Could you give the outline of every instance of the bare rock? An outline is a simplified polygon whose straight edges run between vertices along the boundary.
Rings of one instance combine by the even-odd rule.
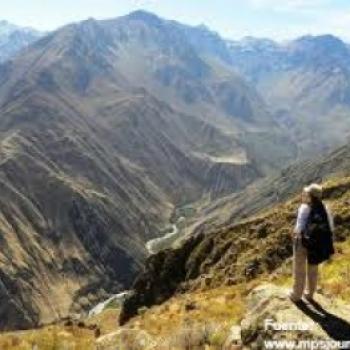
[[[346,305],[342,301],[329,299],[319,294],[315,298],[316,302],[311,303],[301,302],[296,304],[292,303],[288,297],[288,290],[271,284],[264,284],[254,289],[247,298],[248,313],[241,323],[241,333],[243,344],[250,349],[261,349],[265,347],[265,341],[274,340],[323,340],[327,341],[336,340],[350,340],[350,305]]]

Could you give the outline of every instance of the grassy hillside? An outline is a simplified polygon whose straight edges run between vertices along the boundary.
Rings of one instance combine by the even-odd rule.
[[[118,342],[122,342],[126,349],[139,349],[135,339],[145,339],[150,343],[141,349],[185,349],[189,341],[193,342],[193,349],[221,349],[234,328],[246,317],[250,292],[256,287],[267,283],[282,287],[291,287],[291,247],[289,235],[295,219],[295,212],[299,198],[295,197],[283,204],[277,206],[260,215],[232,227],[226,227],[199,238],[181,266],[177,260],[176,270],[185,269],[187,275],[173,287],[172,293],[164,294],[160,287],[169,272],[167,268],[183,248],[166,252],[167,259],[160,252],[148,266],[147,274],[151,273],[150,266],[156,267],[155,262],[159,261],[158,269],[153,271],[153,279],[148,279],[150,287],[140,287],[145,275],[141,275],[135,284],[136,300],[149,300],[149,305],[139,304],[137,315],[123,326],[117,326],[116,321],[120,314],[120,308],[113,304],[100,314],[73,324],[50,326],[42,329],[20,333],[4,334],[0,337],[0,345],[5,349],[29,349],[34,344],[40,344],[39,349],[54,349],[54,342],[58,347],[65,343],[75,343],[78,349],[88,348],[98,344],[102,350],[112,349]],[[320,271],[320,285],[318,298],[326,304],[331,298],[333,305],[350,304],[350,273],[348,263],[350,259],[350,218],[348,208],[350,201],[350,177],[332,179],[325,184],[325,197],[335,216],[336,228],[336,253],[332,260],[323,265]],[[287,301],[283,307],[292,308],[292,304]],[[73,345],[67,345],[66,349],[73,349]],[[46,338],[47,345],[42,345]],[[165,287],[171,289],[169,284]]]
[[[260,276],[268,276],[284,263],[292,254],[292,245],[290,236],[295,220],[297,207],[299,203],[299,195],[283,204],[273,208],[255,217],[246,220],[238,224],[210,232],[199,234],[187,240],[180,248],[168,251],[161,252],[149,259],[143,272],[138,277],[133,285],[135,292],[124,304],[123,313],[120,319],[124,322],[137,313],[137,309],[142,306],[148,307],[166,300],[178,292],[219,287],[223,285],[234,285],[251,281]],[[327,182],[325,192],[325,198],[334,213],[337,226],[335,236],[336,241],[345,241],[350,234],[348,206],[350,198],[350,178],[344,178]]]

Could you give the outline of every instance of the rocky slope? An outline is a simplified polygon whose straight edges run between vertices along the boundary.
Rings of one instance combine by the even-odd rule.
[[[43,34],[33,29],[29,28],[25,28],[14,25],[6,21],[0,21],[0,62],[6,61],[23,49],[25,48],[36,40],[40,38]]]
[[[235,222],[267,209],[274,205],[281,203],[288,199],[293,194],[300,192],[304,185],[313,182],[321,182],[335,176],[349,176],[350,172],[350,144],[345,145],[325,155],[319,156],[306,161],[298,161],[283,169],[274,176],[269,176],[255,182],[244,190],[234,194],[226,196],[208,204],[199,203],[198,205],[193,205],[195,213],[186,222],[185,235],[190,235],[197,232],[204,232],[208,230]]]
[[[302,303],[295,305],[287,298],[288,289],[271,284],[262,284],[254,289],[247,298],[247,314],[243,319],[241,323],[241,337],[242,343],[250,349],[258,349],[267,348],[267,342],[280,341],[286,341],[285,345],[290,341],[321,341],[325,342],[343,341],[345,342],[350,340],[350,305],[340,300],[331,300],[323,295],[319,294],[316,295],[317,302],[311,303]],[[277,325],[284,326],[287,330],[279,330]]]

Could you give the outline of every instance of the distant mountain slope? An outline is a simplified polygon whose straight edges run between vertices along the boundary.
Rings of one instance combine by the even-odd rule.
[[[6,21],[0,21],[0,63],[10,58],[22,49],[26,47],[33,42],[43,35],[43,34],[35,30],[28,28],[19,27],[10,23]]]
[[[258,93],[238,75],[234,72],[228,60],[230,53],[227,48],[225,41],[216,34],[203,27],[189,27],[173,21],[167,21],[147,12],[137,11],[128,16],[100,23],[104,30],[111,31],[112,35],[118,42],[118,64],[132,86],[142,86],[158,98],[186,113],[196,115],[222,131],[235,141],[237,152],[250,160],[257,160],[265,171],[278,168],[281,161],[287,162],[296,155],[296,147],[285,132],[281,132]],[[261,142],[263,142],[267,152],[261,152]],[[266,158],[266,153],[272,149],[270,156]],[[232,152],[228,152],[227,156],[233,156]],[[277,143],[281,147],[275,147]]]
[[[41,38],[15,57],[0,66],[0,182],[3,188],[0,207],[2,248],[0,255],[0,272],[2,276],[0,295],[3,305],[0,311],[0,327],[4,329],[28,326],[57,319],[73,312],[82,312],[106,295],[127,288],[144,262],[146,253],[145,242],[159,235],[163,227],[169,220],[175,207],[207,196],[212,199],[237,191],[294,156],[295,146],[273,121],[257,93],[223,63],[210,62],[191,43],[178,25],[141,11],[115,20],[103,21],[89,20],[66,26]],[[266,153],[259,148],[262,139],[264,143]]]
[[[312,160],[303,161],[297,162],[284,169],[278,174],[257,181],[243,191],[221,198],[205,207],[201,208],[195,216],[191,218],[186,229],[188,234],[195,232],[201,232],[233,223],[257,213],[286,200],[292,195],[299,192],[306,185],[312,182],[320,182],[335,176],[350,176],[350,144],[346,144],[325,156],[319,156]]]
[[[275,114],[276,120],[294,135],[294,139],[300,146],[302,156],[306,158],[329,150],[342,144],[349,135],[350,131],[349,115],[350,111],[350,70],[349,66],[350,58],[350,51],[348,45],[339,39],[331,35],[305,36],[289,42],[278,44],[270,40],[249,38],[239,42],[228,42],[232,55],[232,64],[241,74],[255,84],[258,90],[263,96]]]

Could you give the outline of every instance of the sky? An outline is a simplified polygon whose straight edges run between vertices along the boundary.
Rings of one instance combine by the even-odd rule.
[[[194,25],[204,24],[228,39],[238,39],[245,36],[266,37],[278,40],[285,40],[308,34],[316,35],[330,33],[350,41],[350,0],[0,0],[0,18],[22,26],[29,26],[41,30],[51,30],[68,23],[78,21],[92,17],[98,19],[111,18],[121,16],[135,10],[142,9],[153,12],[165,18],[177,20],[184,23]]]

